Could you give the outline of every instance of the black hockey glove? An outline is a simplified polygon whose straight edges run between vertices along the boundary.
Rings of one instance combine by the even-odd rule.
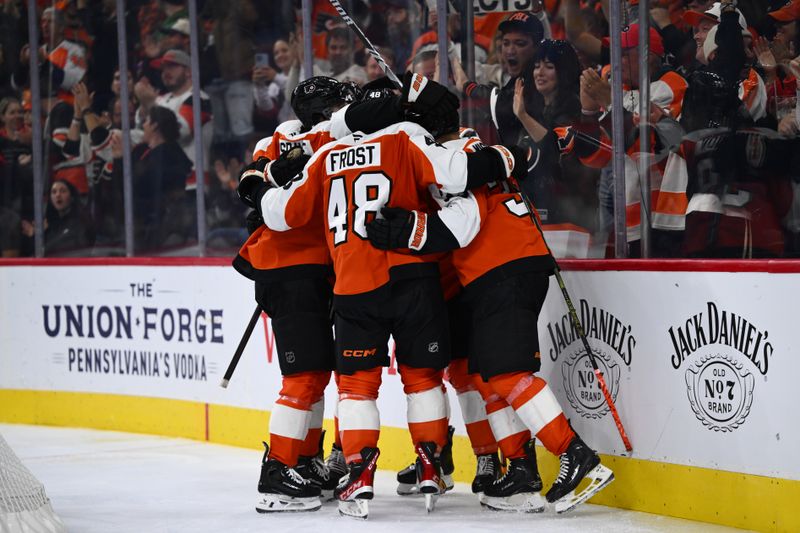
[[[531,160],[532,151],[531,148],[520,145],[507,147],[514,159],[514,165],[510,175],[518,181],[521,181],[527,178],[529,172],[533,167]]]
[[[419,74],[407,72],[404,77],[401,98],[402,106],[415,115],[424,115],[431,113],[438,115],[447,115],[458,109],[460,104],[458,97],[452,93],[444,86]]]
[[[369,240],[374,247],[383,250],[391,250],[401,248],[409,248],[412,234],[414,227],[414,222],[417,218],[414,212],[400,208],[383,207],[380,212],[384,218],[377,218],[366,225],[367,233]]]
[[[280,155],[280,157],[269,165],[266,170],[268,180],[277,186],[282,187],[291,181],[298,175],[302,173],[303,169],[311,156],[305,155],[301,147],[296,147]]]
[[[265,181],[264,171],[270,160],[267,158],[261,158],[244,167],[239,176],[239,184],[237,188],[237,192],[240,199],[246,206],[256,208],[255,203],[256,193],[264,187],[270,186]]]
[[[247,214],[246,219],[246,227],[249,235],[252,235],[260,226],[264,224],[264,220],[258,210],[252,210]]]

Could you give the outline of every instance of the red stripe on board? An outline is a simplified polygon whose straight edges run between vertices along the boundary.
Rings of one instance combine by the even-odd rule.
[[[675,272],[752,272],[775,273],[800,273],[800,260],[785,259],[767,260],[689,259],[585,259],[565,259],[558,261],[560,267],[566,271],[652,271]]]
[[[559,266],[566,271],[656,271],[679,272],[754,272],[777,273],[800,273],[800,260],[791,259],[755,260],[704,259],[559,259]],[[0,258],[0,267],[9,266],[195,266],[215,267],[220,266],[231,266],[231,259],[226,257],[145,257],[127,258],[116,257],[112,258]]]
[[[209,404],[205,402],[205,441],[209,441]]]
[[[232,258],[226,257],[138,257],[132,258],[111,257],[107,258],[0,258],[0,267],[7,266],[227,266],[231,266]]]

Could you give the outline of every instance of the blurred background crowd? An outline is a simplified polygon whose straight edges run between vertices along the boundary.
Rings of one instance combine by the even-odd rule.
[[[523,185],[538,209],[558,255],[573,257],[614,257],[614,188],[625,184],[626,257],[798,257],[800,253],[800,157],[797,77],[800,73],[800,0],[746,0],[737,5],[701,0],[650,0],[648,50],[639,41],[639,0],[621,2],[621,64],[611,65],[608,0],[523,0],[512,2],[475,0],[474,20],[466,21],[465,1],[446,2],[447,80],[440,79],[436,0],[347,0],[342,3],[396,73],[412,70],[443,82],[462,99],[462,124],[475,128],[486,143],[528,144],[537,158]],[[123,114],[130,122],[132,238],[135,255],[232,254],[246,238],[246,209],[235,196],[238,175],[257,142],[293,116],[290,94],[301,79],[321,74],[363,85],[384,73],[326,0],[311,0],[311,50],[305,50],[300,0],[196,0],[196,15],[185,0],[125,0],[122,14],[115,0],[60,0],[54,3],[2,0],[0,42],[0,252],[4,258],[34,255],[35,203],[41,202],[44,256],[110,256],[126,254]],[[610,126],[612,72],[621,75],[624,135],[615,139]],[[41,126],[42,197],[34,194],[34,126]],[[124,17],[127,77],[119,72],[118,17]],[[611,145],[624,145],[624,176],[613,176]],[[30,47],[29,16],[34,4],[39,47]],[[641,92],[639,71],[646,63],[651,84]],[[650,99],[649,117],[641,118],[641,93]],[[646,250],[641,244],[642,225],[649,226]],[[31,90],[33,71],[40,78],[36,95]],[[642,183],[649,181],[650,195],[643,203]],[[313,72],[306,72],[308,52],[313,55]],[[197,184],[202,178],[203,198],[198,203]],[[466,69],[465,58],[472,56],[476,64]]]

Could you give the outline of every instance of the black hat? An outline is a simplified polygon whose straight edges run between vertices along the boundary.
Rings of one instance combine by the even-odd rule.
[[[518,31],[530,35],[536,44],[544,38],[544,29],[542,24],[538,18],[530,12],[513,12],[513,14],[499,25],[499,31],[503,34],[512,31]]]

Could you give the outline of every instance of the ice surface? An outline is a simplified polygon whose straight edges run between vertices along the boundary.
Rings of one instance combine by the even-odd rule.
[[[467,485],[459,483],[454,491],[439,499],[435,512],[427,516],[422,498],[396,496],[392,472],[379,471],[376,486],[376,499],[370,504],[370,519],[365,522],[339,516],[334,503],[324,504],[321,511],[283,515],[260,515],[254,509],[261,452],[188,440],[105,431],[0,424],[0,432],[31,471],[44,485],[56,511],[72,533],[147,532],[297,532],[397,532],[410,533],[427,529],[432,533],[503,531],[572,532],[709,532],[740,531],[718,526],[587,504],[567,515],[557,516],[551,509],[540,515],[501,513],[481,509]]]

